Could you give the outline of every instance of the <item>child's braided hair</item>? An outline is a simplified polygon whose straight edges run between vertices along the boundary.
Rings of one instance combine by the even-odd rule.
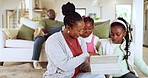
[[[131,53],[129,50],[130,44],[132,41],[132,36],[131,32],[132,30],[131,26],[126,20],[121,17],[119,17],[116,19],[123,21],[126,25],[126,34],[125,38],[126,42],[126,48],[125,46],[126,56],[125,54],[124,59],[128,59],[128,55],[129,57]]]

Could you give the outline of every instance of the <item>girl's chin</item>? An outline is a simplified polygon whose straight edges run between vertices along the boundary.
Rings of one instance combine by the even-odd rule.
[[[115,44],[120,44],[122,43],[116,42],[112,42]]]
[[[117,41],[113,41],[114,44],[118,44],[118,42]]]

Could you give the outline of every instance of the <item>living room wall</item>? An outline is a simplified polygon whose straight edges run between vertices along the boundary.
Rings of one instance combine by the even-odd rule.
[[[69,2],[71,2],[75,4],[76,8],[86,8],[86,15],[89,15],[89,13],[96,13],[97,17],[101,17],[103,19],[111,19],[111,20],[115,18],[115,6],[118,4],[130,4],[132,5],[133,0],[98,0],[98,3],[95,3],[95,5],[92,5],[94,0],[86,0],[88,1],[84,0],[79,1],[81,0],[54,0],[54,6],[51,8],[55,9],[55,10],[57,13],[57,18],[55,19],[60,20],[62,21],[63,17],[62,13],[61,12],[61,6],[66,3]]]
[[[118,4],[131,4],[132,6],[132,1],[134,0],[102,0],[102,4],[101,2],[102,6],[102,10],[101,13],[102,11],[101,15],[102,13],[102,18],[105,19],[112,19],[110,20],[115,19],[115,6]]]
[[[90,12],[91,13],[96,13],[96,17],[100,17],[99,6],[96,2],[96,5],[92,5],[93,1],[94,0],[86,0],[88,1],[84,0],[55,0],[55,4],[54,7],[55,5],[55,10],[57,13],[57,19],[62,21],[63,20],[63,16],[61,12],[61,8],[63,4],[67,4],[65,3],[70,2],[75,3],[73,4],[77,7],[75,8],[86,8],[86,16],[88,16]],[[85,3],[84,4],[84,2],[85,2]]]
[[[21,0],[0,0],[1,7],[0,8],[0,14],[1,14],[0,18],[2,18],[2,15],[4,20],[3,23],[4,26],[0,26],[1,27],[6,27],[6,10],[12,10],[16,8],[20,1]],[[0,22],[0,25],[2,25],[2,22]],[[2,21],[1,19],[0,21]]]
[[[55,10],[57,14],[57,18],[55,19],[62,21],[63,21],[63,16],[61,12],[61,6],[69,1],[70,2],[74,3],[77,9],[78,8],[86,8],[86,15],[89,15],[89,13],[96,13],[96,17],[101,17],[103,19],[111,19],[111,20],[115,18],[115,5],[118,4],[132,4],[132,0],[103,0],[98,2],[100,3],[95,3],[95,5],[93,5],[93,1],[95,0],[86,0],[88,1],[84,0],[41,0],[41,7],[46,7],[47,9],[51,8],[55,9]],[[6,9],[15,9],[20,1],[21,0],[0,0],[1,5],[0,9],[0,13],[3,15],[4,21],[4,27],[6,27],[6,18],[5,13],[6,15]],[[1,26],[1,21],[0,24]]]

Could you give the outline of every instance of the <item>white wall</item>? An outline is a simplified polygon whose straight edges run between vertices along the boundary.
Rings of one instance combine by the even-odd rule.
[[[135,27],[134,34],[135,49],[136,51],[137,52],[141,55],[138,55],[142,57],[143,47],[143,2],[145,1],[141,0],[133,0],[133,14],[132,18],[133,16],[132,20],[133,18],[132,23]]]
[[[86,8],[86,15],[88,15],[90,13],[96,13],[97,15],[97,17],[101,17],[103,19],[111,19],[111,20],[115,18],[115,5],[118,4],[132,4],[132,0],[105,0],[99,1],[100,3],[93,5],[92,4],[94,0],[86,0],[88,1],[84,0],[55,0],[54,8],[57,13],[57,18],[55,19],[60,20],[62,21],[63,17],[62,13],[61,12],[61,6],[69,1],[70,2],[74,3],[77,9],[78,8]],[[102,9],[99,8],[103,7],[102,8]]]
[[[34,0],[29,0],[28,8],[29,6],[28,10],[29,8],[29,19],[33,19],[37,17],[40,18],[40,14],[36,12],[33,11],[34,7],[35,9],[35,4]],[[40,5],[39,8],[41,8]]]
[[[15,9],[18,5],[20,1],[21,0],[0,0],[1,7],[0,8],[0,12],[3,16],[4,20],[3,24],[5,25],[2,27],[6,27],[6,10],[11,10]]]
[[[4,27],[1,25],[3,24],[2,21],[2,13],[0,11],[0,28]]]
[[[100,16],[104,19],[111,19],[111,20],[115,19],[115,6],[118,4],[132,4],[132,0],[102,0],[102,4],[101,2],[102,8],[102,14],[101,12],[102,16]]]
[[[55,0],[41,0],[41,6],[42,8],[45,7],[48,9],[54,9],[56,7],[55,4]]]
[[[93,0],[86,0],[88,1],[84,0],[55,0],[55,10],[57,13],[57,19],[62,21],[63,20],[63,16],[61,10],[62,5],[68,3],[66,2],[70,2],[74,3],[75,7],[78,8],[86,8],[86,16],[90,13],[96,13],[97,17],[100,17],[99,9],[98,5],[94,5],[94,7],[92,4]],[[84,4],[84,2],[85,2],[85,3]]]
[[[2,28],[2,15],[3,15],[0,8],[0,28]],[[0,5],[2,5],[2,0],[0,0]]]
[[[2,0],[0,0],[0,6],[2,4]]]
[[[96,13],[97,15],[97,17],[101,17],[103,19],[111,19],[111,20],[115,18],[115,5],[118,4],[132,4],[132,0],[104,0],[100,1],[99,0],[100,4],[96,3],[97,4],[93,5],[92,6],[93,0],[86,0],[88,1],[84,0],[41,0],[42,4],[41,2],[41,6],[42,8],[45,7],[48,9],[53,8],[51,9],[55,9],[55,10],[57,14],[57,15],[56,19],[62,21],[63,21],[63,16],[61,12],[61,9],[62,5],[68,2],[71,2],[75,4],[76,8],[86,8],[86,15],[88,15],[90,13]],[[6,15],[5,10],[8,9],[15,9],[18,4],[21,1],[19,0],[0,0],[2,3],[2,7],[0,7],[0,12],[2,12],[4,16],[4,20],[6,20],[5,13]],[[100,12],[100,5],[102,6],[102,10]],[[29,17],[32,18],[34,17]],[[6,24],[5,22],[4,25]],[[116,2],[117,1],[119,2]]]

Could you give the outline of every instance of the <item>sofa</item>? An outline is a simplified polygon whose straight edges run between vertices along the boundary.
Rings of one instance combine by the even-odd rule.
[[[33,44],[34,46],[33,36],[34,30],[39,24],[38,22],[34,22],[31,20],[25,18],[21,18],[21,23],[18,28],[13,28],[5,29],[7,28],[0,29],[0,62],[30,62],[34,61],[30,59],[32,59],[33,51]],[[42,62],[47,62],[44,46],[46,44],[43,44],[39,61]],[[22,32],[27,32],[27,35],[26,35]],[[30,33],[31,35],[29,38]],[[30,32],[31,31],[33,32]]]
[[[34,22],[31,20],[25,18],[21,18],[19,27],[14,29],[15,28],[4,29],[6,28],[0,29],[0,62],[33,62],[32,58],[33,52],[33,44],[34,46],[33,36],[34,30],[39,24],[38,22]],[[98,21],[95,21],[94,31],[93,31],[95,35],[96,35],[101,39],[108,38],[109,34],[109,25],[110,21],[108,20],[102,20]],[[47,62],[47,60],[45,50],[45,44],[43,44],[41,53],[39,61],[42,62]],[[27,32],[27,35],[24,35],[26,34]],[[25,34],[24,33],[25,31]]]

